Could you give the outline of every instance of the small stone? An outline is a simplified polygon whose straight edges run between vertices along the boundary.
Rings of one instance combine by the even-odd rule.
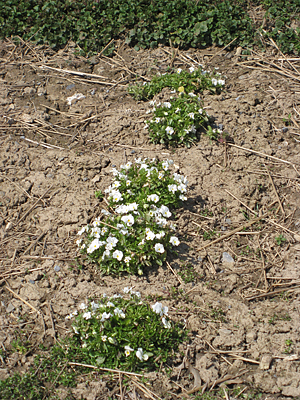
[[[266,354],[262,355],[259,366],[260,369],[264,370],[268,370],[270,367],[272,360],[272,356],[269,354]]]
[[[59,157],[58,160],[60,162],[61,162],[66,158],[64,157]]]
[[[230,254],[226,252],[223,252],[223,255],[222,262],[229,263],[234,263],[234,260]]]
[[[75,84],[71,84],[67,86],[66,89],[66,90],[70,90],[74,88],[75,86]]]
[[[219,331],[219,334],[225,335],[228,335],[232,333],[232,331],[224,328],[220,328],[222,329],[219,329],[218,333]]]
[[[100,181],[101,180],[101,176],[99,175],[95,175],[95,176],[92,180],[91,179],[92,183],[96,183]]]
[[[8,307],[6,308],[6,312],[8,313],[12,313],[10,312],[14,311],[15,308],[12,303],[9,303]]]
[[[31,284],[35,284],[35,281],[31,279],[29,279],[29,281]]]
[[[36,92],[35,88],[29,87],[25,87],[23,91],[24,94],[31,95],[35,93],[36,93]]]
[[[226,218],[225,221],[226,224],[231,224],[231,219],[230,218]]]
[[[285,133],[289,130],[288,129],[287,127],[283,127],[282,130],[283,133]]]
[[[137,151],[133,150],[132,149],[131,154],[135,154],[136,152]]]
[[[225,226],[221,226],[221,230],[224,231],[228,230],[227,229]]]
[[[88,179],[89,178],[85,177],[84,176],[83,181],[87,181]]]
[[[198,259],[199,262],[202,262],[203,260],[201,256],[199,256]]]
[[[54,266],[54,271],[57,272],[61,271],[60,270],[60,267],[57,265]]]

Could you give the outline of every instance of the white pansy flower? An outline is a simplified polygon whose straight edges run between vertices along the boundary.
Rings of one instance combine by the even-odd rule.
[[[106,305],[109,307],[114,307],[115,306],[112,302],[108,301]]]
[[[187,197],[183,195],[180,195],[179,198],[180,200],[185,201],[187,200]]]
[[[165,128],[165,130],[167,133],[168,134],[172,135],[174,133],[174,129],[171,127],[169,126]]]
[[[159,123],[161,119],[160,117],[156,117],[154,121],[155,123]]]
[[[196,95],[192,92],[191,92],[187,94],[191,97],[196,97]]]
[[[104,312],[102,315],[101,320],[101,322],[105,321],[105,320],[110,318],[111,316],[111,314],[109,313]]]
[[[218,84],[218,80],[214,78],[212,78],[211,81],[214,86],[216,86]]]
[[[180,243],[179,239],[177,237],[173,236],[171,237],[169,242],[174,246],[178,246]]]
[[[154,240],[156,236],[151,230],[149,230],[146,236],[146,240]]]
[[[179,108],[178,107],[175,111],[175,113],[177,113],[182,110]]]
[[[108,238],[106,240],[107,244],[111,244],[113,248],[114,247],[115,247],[118,242],[118,239],[117,238],[112,236],[108,236]]]
[[[131,258],[130,256],[126,256],[124,259],[124,261],[126,264],[130,262]]]
[[[165,102],[164,101],[163,106],[167,108],[171,108],[171,103],[169,102]]]
[[[121,261],[123,257],[123,252],[118,250],[114,251],[114,253],[112,254],[113,258],[115,258],[119,261]]]
[[[91,317],[91,312],[85,312],[82,316],[83,318],[87,320],[90,319],[91,319],[92,315]]]
[[[122,318],[125,318],[125,314],[121,309],[117,308],[114,309],[114,314],[117,315]]]
[[[156,194],[151,194],[153,195],[148,195],[147,197],[147,201],[154,201],[152,202],[157,203],[159,200],[159,196]]]
[[[190,73],[194,72],[195,70],[195,68],[193,66],[189,68]]]
[[[130,186],[131,182],[132,181],[128,180],[127,179],[126,184],[127,187]]]
[[[76,327],[73,326],[73,331],[74,329],[75,334],[79,334],[79,332]]]
[[[82,310],[85,310],[87,307],[88,306],[84,303],[81,303],[78,308]]]
[[[187,115],[192,119],[194,119],[194,113],[192,112]]]
[[[171,323],[168,321],[167,321],[165,317],[162,317],[162,322],[164,326],[166,329],[170,329],[171,327]]]
[[[162,303],[156,302],[155,304],[151,306],[151,307],[155,313],[159,314],[160,316],[167,315],[168,313],[168,307],[166,306],[162,306]]]
[[[162,179],[164,177],[164,173],[161,171],[160,173],[159,171],[158,178],[158,179]]]
[[[138,348],[137,352],[136,353],[137,358],[141,359],[139,360],[142,361],[147,361],[149,357],[146,353],[143,352],[142,348]]]
[[[80,239],[76,240],[77,247],[78,246],[80,246],[82,242],[83,239]]]
[[[159,243],[156,243],[154,247],[155,251],[162,254],[162,252],[163,254],[165,250],[163,245]]]
[[[85,232],[88,231],[88,226],[83,227],[78,233],[76,234],[81,235]]]
[[[121,218],[122,222],[123,222],[128,226],[132,226],[134,223],[134,217],[130,214],[128,215],[126,215]]]
[[[219,79],[218,82],[219,85],[225,85],[225,80]]]
[[[179,74],[183,71],[182,70],[181,68],[178,68],[176,72]]]
[[[134,288],[130,287],[125,287],[123,290],[123,292],[127,294],[132,292],[132,289]]]
[[[103,335],[102,337],[101,335],[101,339],[104,343],[107,339],[107,335]]]
[[[159,210],[159,211],[163,216],[163,217],[167,218],[171,217],[172,214],[171,213],[169,210],[170,209],[166,206],[162,205]]]
[[[95,310],[99,308],[99,304],[95,303],[97,302],[92,301],[91,303],[92,311],[97,311]]]
[[[173,184],[172,185],[168,185],[168,190],[173,193],[175,193],[176,192],[178,188],[177,185]]]
[[[117,189],[117,188],[121,186],[121,183],[119,181],[115,181],[114,183],[113,181],[112,187]]]
[[[132,350],[133,351],[135,350],[130,347],[131,346],[126,346],[124,347],[125,349],[125,354],[127,358],[130,354]]]

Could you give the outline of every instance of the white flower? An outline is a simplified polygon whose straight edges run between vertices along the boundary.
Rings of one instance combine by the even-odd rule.
[[[132,291],[132,287],[125,287],[123,290],[123,292],[127,294],[127,293],[131,293]]]
[[[76,327],[73,326],[73,331],[74,329],[75,334],[79,334],[79,332]]]
[[[173,184],[172,185],[168,185],[168,190],[173,193],[175,193],[176,192],[178,188],[177,185]]]
[[[224,85],[225,84],[225,80],[219,79],[218,82],[219,85]]]
[[[200,114],[203,114],[203,109],[200,108],[198,111]]]
[[[81,316],[85,319],[87,319],[85,320],[91,319],[91,312],[86,312]]]
[[[160,239],[165,236],[165,232],[164,231],[160,231],[159,233],[155,235],[157,239]]]
[[[110,337],[108,337],[108,341],[112,344],[116,344],[116,342],[114,338]]]
[[[102,335],[104,336],[101,336],[101,339],[104,343],[107,339],[107,336],[106,335]]]
[[[159,211],[163,216],[164,217],[168,218],[171,217],[172,214],[171,213],[169,210],[170,209],[166,206],[162,205],[159,210]]]
[[[111,195],[113,202],[117,202],[121,200],[123,200],[123,198],[121,194],[118,190],[112,190],[111,193]]]
[[[192,112],[187,115],[192,119],[194,119],[194,113]]]
[[[132,226],[134,223],[134,217],[130,214],[128,215],[126,215],[121,218],[122,222],[123,222],[128,226]]]
[[[161,117],[156,117],[154,121],[155,123],[159,123],[161,119],[159,118]]]
[[[117,238],[112,236],[108,236],[108,238],[106,240],[107,244],[111,244],[113,248],[114,247],[115,247],[118,242],[118,239]]]
[[[211,81],[214,86],[216,86],[218,84],[218,80],[214,78],[212,78]]]
[[[84,342],[82,345],[82,348],[86,348],[87,347],[87,343]]]
[[[151,194],[153,195],[148,195],[147,197],[147,201],[154,201],[152,202],[157,203],[159,200],[159,196],[156,194]]]
[[[181,68],[178,68],[176,72],[179,74],[183,71],[182,70]]]
[[[103,235],[108,231],[108,228],[106,227],[102,227],[101,232],[102,236]]]
[[[193,66],[189,68],[190,73],[194,72],[195,70],[195,68]]]
[[[121,186],[121,183],[119,181],[115,181],[114,183],[113,181],[112,187],[117,189],[117,188]]]
[[[87,307],[88,306],[84,303],[81,303],[78,308],[82,310],[85,310]]]
[[[147,232],[146,239],[147,240],[151,240],[155,239],[156,235],[150,230]]]
[[[155,304],[151,306],[151,307],[155,313],[159,314],[160,316],[167,315],[168,313],[168,308],[167,306],[163,307],[162,304],[163,303],[156,302]]]
[[[137,358],[141,359],[139,360],[142,361],[147,361],[149,357],[146,353],[143,352],[142,348],[138,348],[137,352],[136,353]]]
[[[158,178],[158,179],[162,179],[164,177],[164,173],[161,171],[160,173],[159,171]]]
[[[168,134],[172,135],[174,133],[174,129],[173,128],[168,126],[168,127],[165,128],[165,130],[167,133]]]
[[[168,321],[167,321],[165,317],[162,317],[162,322],[164,326],[166,329],[170,329],[171,327],[171,323]]]
[[[187,200],[187,197],[183,195],[180,195],[179,198],[180,200],[185,201]]]
[[[191,97],[196,97],[196,95],[192,92],[191,92],[187,94]]]
[[[126,256],[124,259],[125,264],[126,263],[129,263],[131,259],[131,257],[130,256]]]
[[[108,301],[106,305],[109,307],[114,307],[114,304],[112,302]]]
[[[101,322],[103,322],[105,320],[110,318],[111,316],[111,314],[109,313],[104,312],[102,315]]]
[[[145,240],[143,238],[142,240],[139,244],[138,242],[138,246],[141,246],[145,244]]]
[[[84,232],[88,230],[88,226],[83,227],[77,234],[79,235],[82,235]]]
[[[115,315],[117,315],[122,318],[125,318],[125,314],[121,309],[117,308],[115,308],[114,311]]]
[[[97,302],[92,301],[91,303],[92,311],[94,311],[99,308],[99,304],[95,303]]]
[[[179,108],[178,107],[175,111],[175,113],[177,113],[182,110]]]
[[[127,358],[129,356],[131,351],[133,351],[135,350],[130,347],[130,346],[126,346],[124,347],[125,349],[125,354]]]
[[[114,250],[113,257],[114,258],[115,258],[119,261],[121,261],[123,257],[123,252],[118,250],[116,250],[115,252]]]
[[[156,243],[154,248],[156,252],[160,253],[164,253],[165,250],[163,245],[159,243]]]
[[[173,236],[170,238],[170,242],[173,246],[177,246],[181,243],[180,242],[177,237]]]
[[[155,100],[151,100],[149,103],[150,106],[154,106],[156,102]]]
[[[83,239],[80,239],[76,240],[77,247],[78,246],[80,246]]]

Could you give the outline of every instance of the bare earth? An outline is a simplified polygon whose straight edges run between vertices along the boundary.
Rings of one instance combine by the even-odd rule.
[[[0,344],[7,357],[0,362],[0,379],[28,370],[41,342],[49,348],[57,338],[66,335],[70,324],[65,318],[82,300],[120,292],[126,286],[134,286],[144,296],[162,296],[175,320],[184,321],[190,331],[188,343],[181,347],[192,367],[183,369],[177,381],[178,367],[184,359],[180,354],[171,359],[172,374],[167,376],[164,369],[148,374],[149,389],[160,399],[182,398],[201,379],[201,389],[219,388],[225,375],[228,389],[239,387],[244,394],[262,393],[261,400],[300,397],[299,299],[300,277],[300,129],[300,109],[299,60],[287,60],[273,48],[265,54],[253,53],[247,58],[226,50],[212,49],[175,52],[167,48],[136,52],[120,43],[114,58],[96,57],[88,60],[75,54],[72,44],[57,53],[46,48],[36,48],[25,43],[17,47],[7,40],[0,45]],[[94,265],[85,263],[82,269],[74,259],[78,255],[75,243],[78,230],[98,215],[103,207],[93,194],[97,190],[104,190],[111,182],[111,168],[138,157],[172,158],[189,181],[188,202],[176,214],[180,244],[178,257],[169,257],[170,265],[178,275],[174,275],[167,266],[151,269],[146,276],[103,277]],[[135,82],[135,75],[150,77],[170,66],[189,68],[193,59],[207,68],[217,67],[226,80],[225,90],[219,95],[203,94],[206,109],[232,138],[232,144],[213,142],[204,136],[193,148],[166,149],[150,143],[144,124],[148,103],[135,101],[127,92],[127,84]],[[77,388],[72,390],[74,398],[89,400],[119,398],[119,379],[92,373],[79,379]],[[124,394],[124,399],[144,399],[148,393],[137,388],[132,377]],[[29,351],[24,354],[12,351],[11,345],[21,332],[22,337],[30,342]],[[244,224],[272,210],[264,219],[256,221],[244,232]],[[68,106],[67,98],[77,93],[86,96]],[[67,389],[59,388],[59,398],[64,398]],[[233,258],[228,263],[224,259],[224,251]],[[81,73],[71,75],[61,69]]]

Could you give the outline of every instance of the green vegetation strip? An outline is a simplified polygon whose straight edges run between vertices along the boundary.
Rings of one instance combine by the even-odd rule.
[[[169,45],[170,41],[176,46],[183,48],[190,47],[204,47],[214,44],[218,46],[223,46],[235,39],[235,45],[247,46],[257,43],[264,44],[264,37],[269,36],[273,38],[284,52],[293,52],[298,53],[300,49],[299,32],[299,10],[300,6],[298,0],[280,0],[276,2],[269,0],[234,0],[220,1],[202,0],[198,1],[192,0],[116,0],[85,1],[71,0],[64,1],[60,0],[0,0],[0,34],[2,38],[14,36],[19,36],[26,40],[31,40],[38,44],[46,43],[55,48],[64,47],[70,39],[77,43],[84,53],[98,52],[112,39],[125,39],[127,43],[137,48],[153,48],[160,44],[165,44]],[[248,10],[261,5],[264,13],[264,17],[259,26],[255,26],[254,20],[250,18]],[[112,52],[114,47],[110,47],[106,52]]]

